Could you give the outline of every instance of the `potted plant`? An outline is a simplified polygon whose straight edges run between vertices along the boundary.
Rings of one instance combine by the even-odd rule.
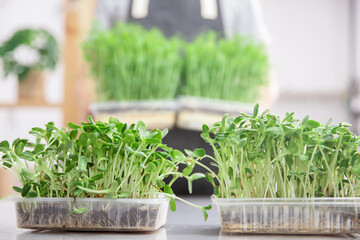
[[[59,48],[56,39],[47,31],[43,29],[22,29],[17,32],[0,46],[0,60],[1,58],[5,76],[12,74],[17,75],[19,82],[19,99],[27,99],[44,100],[44,82],[45,78],[43,74],[43,70],[51,70],[55,68],[59,57]]]
[[[175,199],[179,199],[202,210],[206,219],[207,211],[211,206],[203,207],[197,206],[175,196],[171,189],[172,184],[180,177],[185,176],[191,182],[204,176],[198,173],[191,174],[193,168],[200,156],[187,157],[179,151],[168,147],[161,142],[168,130],[157,130],[147,131],[144,123],[140,121],[136,124],[127,125],[112,117],[108,122],[94,122],[90,116],[88,122],[82,122],[80,126],[69,122],[70,129],[57,129],[52,122],[48,123],[45,128],[34,128],[29,132],[36,137],[36,142],[30,142],[25,139],[16,139],[11,145],[6,141],[0,142],[1,166],[13,172],[23,186],[13,188],[23,196],[15,199],[16,205],[17,224],[20,228],[89,231],[150,231],[158,229],[165,223],[169,201],[171,210],[176,211]],[[182,172],[176,171],[181,164],[186,164],[186,169]],[[170,176],[170,182],[164,182]],[[32,163],[34,170],[29,170]]]
[[[89,34],[83,45],[83,49],[85,58],[88,63],[91,74],[95,80],[98,100],[99,102],[91,105],[90,108],[96,119],[101,120],[107,119],[111,115],[119,118],[126,122],[135,122],[141,119],[146,123],[149,128],[171,128],[175,123],[175,114],[176,106],[174,100],[180,80],[180,74],[182,66],[182,62],[180,54],[181,40],[176,37],[166,39],[160,31],[152,28],[149,32],[139,25],[128,23],[118,23],[114,28],[106,30],[99,25],[95,25]]]
[[[180,108],[177,120],[177,126],[187,129],[200,130],[203,123],[210,124],[220,118],[224,114],[229,112],[233,117],[241,111],[249,113],[251,112],[253,104],[259,100],[261,96],[261,90],[267,83],[269,64],[267,53],[265,47],[261,44],[247,37],[238,35],[231,39],[218,38],[217,34],[211,31],[200,34],[197,39],[189,43],[185,46],[184,69],[184,83],[181,87],[180,92],[182,96],[179,98]]]
[[[226,115],[211,127],[203,126],[202,138],[211,145],[214,152],[213,165],[219,168],[216,173],[210,170],[206,175],[206,179],[214,185],[213,203],[217,205],[221,221],[221,229],[226,232],[267,233],[326,234],[351,233],[359,231],[360,225],[360,156],[358,150],[360,142],[360,138],[350,131],[348,123],[331,124],[331,119],[325,125],[311,119],[307,116],[302,120],[295,119],[292,113],[287,113],[284,119],[267,112],[258,115],[258,106],[256,104],[253,115],[243,114],[235,118],[230,118]]]

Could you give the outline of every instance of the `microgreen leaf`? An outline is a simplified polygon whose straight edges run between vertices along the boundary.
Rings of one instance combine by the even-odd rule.
[[[153,172],[157,171],[157,169],[156,165],[152,162],[151,162],[147,164],[145,170],[145,171],[149,172]]]
[[[186,149],[184,149],[184,151],[186,154],[187,155],[191,157],[194,157],[194,152],[190,150]]]
[[[162,130],[161,133],[162,138],[166,137],[169,131],[166,127],[165,129]]]
[[[307,127],[312,128],[316,128],[320,127],[321,124],[318,122],[314,120],[308,120],[306,124]]]
[[[164,190],[165,193],[173,195],[173,192],[170,186],[169,185],[165,185]]]
[[[22,188],[21,188],[14,186],[13,185],[13,190],[19,193],[22,193]]]
[[[1,148],[5,149],[9,149],[10,147],[10,145],[8,141],[4,140],[5,141],[0,142],[0,150]]]
[[[293,140],[292,140],[289,142],[288,149],[291,153],[297,153],[298,151],[298,147],[295,141]]]
[[[84,147],[87,143],[88,138],[88,134],[85,132],[84,132],[80,134],[79,138],[78,143],[80,147]]]
[[[175,212],[176,210],[176,204],[174,199],[173,198],[169,198],[170,200],[170,208],[172,212]]]
[[[131,194],[131,192],[122,192],[116,196],[119,198],[126,198],[130,196]]]
[[[254,106],[253,115],[254,118],[257,117],[259,109],[259,104],[255,104]]]
[[[135,154],[142,157],[147,158],[147,156],[144,152],[138,151],[136,152],[135,153]]]
[[[202,212],[204,216],[204,221],[207,221],[208,217],[208,214],[205,209],[202,209]]]
[[[173,161],[183,161],[187,158],[186,157],[181,151],[177,150],[174,150],[170,152],[170,156]]]
[[[26,197],[26,196],[30,190],[31,189],[31,185],[32,184],[28,183],[27,184],[26,183],[22,189],[21,194],[22,197]]]
[[[300,155],[299,159],[302,161],[308,161],[310,159],[309,156],[305,155]]]
[[[201,158],[205,156],[206,154],[204,149],[198,148],[194,150],[194,156],[197,157]]]
[[[106,193],[110,193],[111,191],[111,189],[97,190],[84,187],[80,186],[78,186],[76,187],[86,192],[91,193],[95,193],[99,194]]]
[[[193,190],[192,184],[192,180],[190,178],[186,177],[188,181],[188,191],[191,195],[192,193],[192,188]]]
[[[21,154],[24,149],[24,144],[21,142],[20,141],[17,145],[16,143],[15,152],[17,155]]]
[[[280,135],[282,134],[282,129],[279,127],[270,127],[266,129],[265,132],[265,133],[269,134]]]
[[[205,179],[209,182],[213,184],[214,187],[215,185],[215,183],[213,178],[210,173],[206,173],[205,175]]]
[[[86,157],[82,156],[81,156],[78,163],[78,169],[83,172],[87,172],[88,170],[87,171],[87,166],[88,162]]]
[[[26,196],[27,197],[33,198],[38,197],[37,193],[34,191],[29,191]]]
[[[75,213],[80,214],[81,214],[87,211],[87,208],[81,208],[79,209],[75,209]]]
[[[183,176],[187,176],[191,174],[193,170],[193,166],[191,165],[187,166],[187,167],[183,169],[182,174],[183,172]]]
[[[71,163],[69,163],[71,164],[67,166],[65,170],[65,173],[68,173],[78,164],[75,162]]]
[[[103,178],[103,174],[101,173],[99,174],[97,174],[93,176],[88,180],[90,181],[95,181],[99,180]]]
[[[192,174],[189,178],[193,181],[203,178],[205,178],[205,174],[201,173],[196,173]]]
[[[212,140],[209,133],[202,133],[200,134],[201,138],[203,138],[205,142],[210,143]]]
[[[79,129],[82,127],[71,122],[69,122],[68,125],[71,129]]]
[[[128,146],[127,147],[126,145],[125,150],[131,153],[135,152],[134,151],[133,149]]]
[[[74,206],[76,205],[73,205],[73,211],[69,213],[68,217],[69,216],[71,216],[76,213],[77,214],[81,214],[87,211],[87,208],[82,208],[78,209]]]
[[[202,127],[203,132],[206,133],[209,131],[209,127],[205,124],[203,124]]]
[[[33,181],[35,179],[35,175],[25,168],[24,167],[21,171],[22,176],[23,176],[27,179],[31,181]]]
[[[159,188],[163,188],[165,186],[165,182],[161,180],[157,180],[157,187]]]

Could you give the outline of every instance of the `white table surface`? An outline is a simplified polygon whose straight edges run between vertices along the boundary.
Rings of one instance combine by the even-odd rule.
[[[209,218],[207,222],[203,221],[202,213],[197,209],[177,201],[177,210],[175,213],[169,211],[166,225],[157,231],[150,233],[141,234],[137,233],[100,233],[65,232],[43,231],[37,231],[22,229],[17,229],[16,224],[14,205],[12,202],[4,201],[0,201],[0,240],[67,240],[84,239],[99,240],[103,239],[130,240],[134,239],[145,240],[189,240],[202,239],[211,240],[215,239],[224,240],[247,239],[297,239],[301,240],[314,239],[327,239],[331,240],[344,239],[360,239],[360,235],[270,235],[260,235],[238,234],[232,235],[220,232],[219,220],[216,207],[209,211]],[[188,200],[201,205],[206,205],[210,203],[209,198],[188,198]]]

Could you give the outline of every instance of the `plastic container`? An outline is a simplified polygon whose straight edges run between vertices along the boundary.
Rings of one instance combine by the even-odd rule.
[[[217,206],[221,224],[221,229],[225,232],[248,233],[290,234],[341,234],[358,233],[360,229],[360,198],[304,198],[286,199],[282,198],[276,199],[265,199],[261,198],[253,199],[241,199],[217,198],[213,197],[212,202]]]
[[[178,98],[179,109],[176,122],[177,127],[190,130],[201,131],[202,129],[202,125],[205,124],[212,126],[214,122],[219,121],[225,113],[229,113],[231,117],[239,116],[239,112],[244,112],[252,115],[254,105],[253,104],[230,101],[197,97],[183,96]]]
[[[131,232],[123,232],[120,234],[115,232],[113,233],[107,232],[105,235],[104,232],[93,232],[89,233],[85,232],[73,232],[70,234],[66,234],[66,236],[63,232],[47,231],[25,231],[16,234],[16,240],[104,240],[102,239],[111,240],[167,240],[167,235],[166,228],[161,228],[156,231],[135,233]]]
[[[165,224],[167,215],[169,199],[162,197],[157,199],[113,199],[79,198],[75,200],[71,198],[16,198],[15,203],[17,226],[21,228],[45,230],[80,231],[153,231],[158,229]],[[82,213],[73,213],[74,206],[78,209],[86,208],[86,211]]]
[[[116,117],[122,122],[130,124],[138,122],[140,120],[144,121],[149,129],[157,128],[161,129],[168,128],[173,128],[175,124],[176,117],[177,103],[173,100],[142,100],[140,101],[131,101],[115,102],[93,103],[90,106],[90,110],[93,115],[97,121],[108,121],[109,117]]]

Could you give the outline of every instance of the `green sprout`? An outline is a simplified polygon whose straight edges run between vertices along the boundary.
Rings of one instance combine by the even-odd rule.
[[[14,190],[20,193],[22,197],[91,198],[157,198],[161,195],[167,196],[170,200],[170,207],[172,211],[177,210],[174,199],[178,199],[202,210],[206,219],[209,206],[205,207],[198,206],[181,199],[174,194],[171,188],[172,184],[180,177],[186,177],[191,185],[192,181],[205,176],[197,173],[191,174],[196,163],[202,156],[195,155],[191,156],[186,156],[179,151],[171,148],[162,143],[162,139],[167,135],[167,129],[161,131],[157,129],[149,131],[141,120],[136,124],[127,125],[114,118],[110,118],[108,122],[95,122],[89,115],[88,122],[82,122],[80,126],[70,122],[67,128],[57,129],[52,121],[43,128],[34,128],[29,132],[37,138],[34,143],[24,139],[16,139],[11,145],[6,141],[0,142],[0,166],[10,171],[21,181],[22,188],[14,186]],[[185,165],[186,171],[178,172],[179,165]],[[74,209],[74,212],[79,213],[84,212],[84,209]],[[28,167],[33,163],[33,171]],[[167,178],[171,178],[170,182],[166,183]]]
[[[98,96],[101,101],[145,100],[150,99],[172,99],[175,97],[180,80],[182,61],[180,53],[180,49],[182,45],[182,41],[176,37],[166,39],[158,29],[153,29],[149,31],[138,25],[127,23],[118,23],[113,29],[106,30],[96,23],[83,44],[83,50],[85,58],[89,65],[90,71],[97,84]]]
[[[185,61],[184,65],[185,77],[185,83],[181,90],[182,95],[226,100],[253,103],[258,99],[259,87],[265,84],[269,66],[267,54],[264,46],[249,39],[243,36],[236,36],[232,39],[217,39],[216,33],[212,32],[208,32],[202,34],[194,41],[186,45],[185,50]]]
[[[214,186],[214,194],[220,198],[292,198],[325,197],[360,197],[360,156],[358,150],[360,143],[360,138],[348,130],[351,125],[347,123],[331,124],[331,119],[324,125],[306,116],[302,121],[293,117],[294,113],[287,113],[284,119],[266,112],[258,115],[258,105],[255,106],[253,115],[242,114],[235,118],[229,118],[226,114],[221,121],[215,123],[211,128],[204,125],[201,137],[212,146],[214,154],[213,163],[218,169],[217,174],[209,169],[206,178]]]

